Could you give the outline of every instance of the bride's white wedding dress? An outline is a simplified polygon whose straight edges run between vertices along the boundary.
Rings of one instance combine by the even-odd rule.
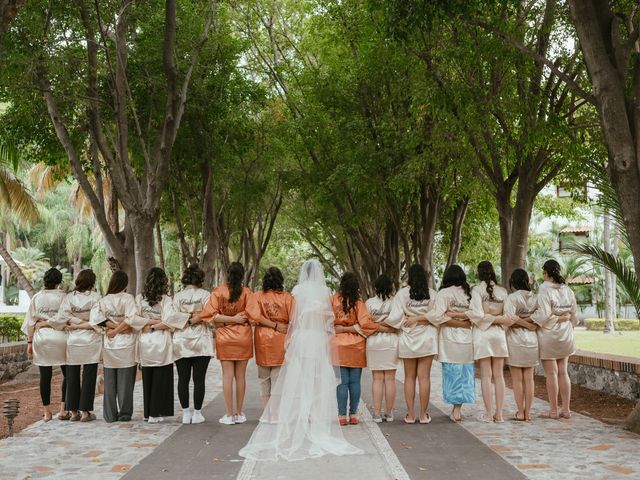
[[[287,335],[285,360],[259,423],[247,445],[239,451],[240,456],[256,460],[284,460],[291,461],[317,457],[327,454],[342,455],[362,454],[363,452],[345,440],[337,420],[336,386],[339,382],[332,361],[332,341],[335,335],[333,323],[334,318],[329,298],[330,292],[325,282],[321,264],[316,260],[308,260],[302,267],[298,284],[292,291],[295,301],[295,312]]]

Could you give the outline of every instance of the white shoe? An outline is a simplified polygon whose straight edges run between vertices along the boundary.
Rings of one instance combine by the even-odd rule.
[[[228,425],[232,425],[236,423],[233,416],[224,415],[224,416],[219,419],[219,423],[221,424]]]
[[[205,418],[202,414],[200,410],[194,410],[193,415],[191,418],[191,423],[196,424],[202,423],[205,422]]]
[[[163,417],[151,417],[151,415],[148,419],[148,423],[150,424],[161,423],[165,420],[164,419]]]
[[[235,423],[238,424],[242,424],[246,422],[247,420],[245,415],[243,414],[238,414],[236,415],[235,416]]]
[[[182,424],[188,424],[192,423],[192,418],[191,413],[189,410],[185,410],[183,411],[182,420]]]

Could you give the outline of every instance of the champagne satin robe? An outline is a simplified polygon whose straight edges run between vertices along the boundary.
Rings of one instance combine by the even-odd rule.
[[[158,367],[171,364],[174,362],[171,329],[165,329],[146,332],[140,332],[138,336],[138,356],[139,362],[142,367]],[[136,302],[140,316],[145,320],[145,324],[150,320],[163,320],[163,313],[170,315],[173,313],[173,306],[171,298],[164,294],[160,301],[152,306],[142,295],[137,295]]]
[[[102,355],[103,335],[98,327],[93,326],[89,329],[80,329],[68,330],[68,334],[66,350],[67,365],[83,365],[100,363]],[[64,298],[55,321],[63,327],[72,324],[89,323],[90,313],[93,307],[101,298],[100,294],[94,291],[78,292],[73,290]]]
[[[577,322],[577,305],[574,293],[567,285],[545,281],[541,286],[538,293],[538,307],[532,316],[532,320],[539,326],[537,333],[541,360],[565,358],[575,353],[575,346],[573,329]],[[570,314],[570,321],[559,323],[557,318],[565,314]]]
[[[366,357],[366,338],[373,333],[377,331],[377,325],[373,322],[365,304],[362,300],[358,300],[354,308],[348,314],[343,311],[342,302],[342,297],[338,294],[331,296],[331,303],[335,318],[334,322],[334,326],[354,327],[357,333],[346,332],[340,333],[336,333],[336,342],[339,364],[340,367],[365,368],[367,364]]]
[[[515,325],[508,328],[506,334],[509,355],[506,363],[510,366],[524,368],[533,367],[539,364],[539,353],[537,332]],[[537,296],[532,292],[524,290],[519,290],[510,294],[507,298],[504,305],[504,314],[511,317],[517,317],[522,318],[531,317],[537,308]]]
[[[90,321],[92,325],[98,326],[103,322],[109,320],[117,324],[124,322],[131,327],[133,331],[117,334],[114,338],[110,338],[104,333],[103,338],[103,364],[105,368],[126,368],[134,366],[138,363],[137,354],[137,345],[138,331],[144,327],[146,320],[138,315],[138,309],[134,297],[126,292],[106,295],[94,305],[90,313]]]
[[[33,363],[38,366],[57,366],[66,364],[67,332],[63,329],[63,325],[57,324],[55,320],[66,293],[58,289],[42,290],[33,296],[23,322],[22,330],[28,337],[32,335]],[[51,322],[51,327],[40,328],[36,331],[34,327],[38,321]]]
[[[368,337],[366,341],[366,352],[367,366],[372,370],[393,370],[397,369],[399,359],[398,354],[398,333],[380,332],[375,332]],[[367,300],[365,304],[370,313],[372,319],[374,323],[388,325],[387,321],[392,308],[393,297],[383,300],[377,296]]]
[[[216,355],[219,360],[230,361],[239,361],[252,359],[253,353],[253,340],[252,329],[249,323],[242,324],[230,324],[226,325],[218,324],[215,337]],[[244,312],[251,292],[250,288],[244,287],[239,299],[233,303],[228,302],[230,294],[228,286],[225,284],[214,288],[200,317],[205,321],[211,323],[217,315],[235,316],[236,314]]]
[[[470,310],[468,313],[469,318],[474,325],[472,331],[474,355],[474,360],[491,357],[508,357],[508,352],[505,329],[500,325],[493,325],[494,318],[503,314],[504,302],[509,294],[503,287],[493,284],[493,300],[489,295],[487,291],[487,284],[483,281],[472,289],[472,296]]]
[[[266,292],[260,291],[252,293],[247,303],[246,312],[252,322],[255,326],[254,337],[256,361],[258,366],[269,367],[281,366],[284,362],[286,333],[279,332],[274,329],[257,324],[259,320],[263,318],[277,323],[288,325],[292,318],[294,302],[292,295],[287,292],[270,290]]]
[[[164,312],[162,322],[174,328],[172,343],[173,347],[174,360],[202,356],[214,356],[212,325],[202,322],[192,325],[188,325],[189,315],[202,312],[210,297],[209,291],[193,286],[188,286],[174,295],[171,311]]]
[[[473,341],[471,329],[459,327],[440,326],[439,335],[438,361],[448,363],[464,364],[473,363],[474,359],[473,350]],[[440,325],[451,319],[445,312],[452,311],[464,313],[468,313],[470,305],[470,300],[462,287],[452,286],[439,290],[436,295],[433,309],[428,312],[427,317],[430,322],[435,325]]]
[[[408,316],[427,315],[432,310],[437,293],[433,290],[429,289],[430,298],[422,300],[414,300],[410,298],[410,287],[408,286],[399,290],[395,296],[391,312],[387,321],[390,326],[401,329],[399,336],[399,358],[419,358],[438,354],[438,328],[433,325],[417,325],[410,327],[405,326],[405,321]]]

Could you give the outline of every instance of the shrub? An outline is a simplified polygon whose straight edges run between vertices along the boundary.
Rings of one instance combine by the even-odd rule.
[[[0,314],[0,340],[9,341],[15,341],[22,340],[24,337],[21,327],[24,319],[22,315],[6,314]]]
[[[614,324],[615,330],[622,331],[627,331],[640,330],[640,320],[634,319],[615,319]],[[585,320],[586,330],[600,331],[604,330],[605,320],[603,319],[589,318]]]

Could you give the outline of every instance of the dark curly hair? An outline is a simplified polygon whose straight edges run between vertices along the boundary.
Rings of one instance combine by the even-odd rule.
[[[168,291],[168,279],[166,274],[162,268],[156,267],[152,267],[149,271],[146,277],[142,295],[147,301],[150,306],[156,305]]]
[[[263,277],[262,289],[266,292],[271,290],[276,291],[284,291],[284,278],[282,273],[279,268],[275,267],[269,267],[266,271]]]
[[[240,297],[242,293],[243,289],[243,280],[245,271],[243,265],[239,262],[232,262],[229,266],[227,270],[227,283],[230,293],[229,302],[232,303],[236,302]]]
[[[391,297],[393,290],[393,283],[390,277],[386,274],[382,274],[375,280],[374,284],[375,294],[383,300],[387,300]]]
[[[122,292],[127,288],[128,284],[128,275],[124,271],[118,270],[112,274],[107,290],[106,294],[114,294]]]
[[[90,269],[86,269],[79,272],[75,280],[75,291],[80,292],[84,292],[93,290],[95,286],[96,280],[96,276],[94,272]]]
[[[46,271],[43,278],[44,288],[47,289],[54,289],[58,287],[62,282],[62,273],[56,268],[51,268]]]
[[[469,300],[471,300],[471,289],[467,281],[466,275],[463,269],[457,264],[453,264],[448,267],[445,272],[442,279],[440,290],[453,286],[462,287],[466,294]]]
[[[184,272],[181,278],[181,282],[185,287],[190,285],[198,287],[202,287],[204,281],[205,275],[204,271],[196,264],[191,264]]]
[[[350,311],[355,309],[357,302],[360,298],[359,282],[355,274],[351,272],[347,272],[342,275],[339,288],[339,292],[342,299],[342,306],[344,313],[348,314]]]
[[[555,283],[561,284],[565,284],[566,282],[565,278],[560,274],[560,265],[556,260],[550,259],[544,263],[543,267],[543,271],[554,280]]]
[[[490,299],[495,301],[494,294],[494,287],[497,283],[497,280],[494,268],[491,262],[487,261],[483,261],[478,264],[477,270],[477,274],[478,280],[486,282],[487,287],[486,289]]]
[[[408,284],[410,287],[410,298],[419,301],[429,299],[430,295],[427,280],[426,273],[421,264],[412,264],[408,271]]]
[[[522,290],[531,291],[531,287],[529,281],[529,275],[524,269],[518,268],[512,272],[509,282],[509,285],[511,289],[515,291]]]

